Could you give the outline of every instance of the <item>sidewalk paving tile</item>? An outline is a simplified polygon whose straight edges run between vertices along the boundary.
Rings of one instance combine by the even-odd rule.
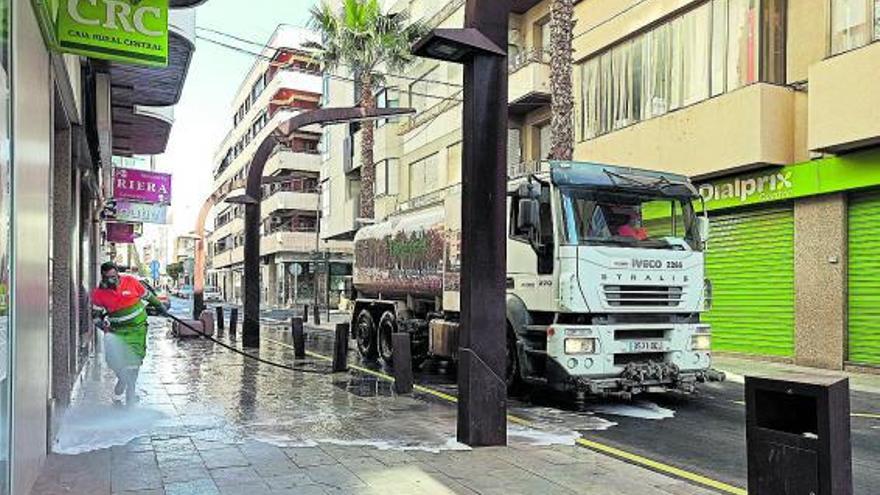
[[[391,394],[385,382],[370,381],[360,374],[311,375],[265,368],[199,340],[176,342],[154,330],[139,389],[145,399],[139,407],[166,415],[162,420],[116,446],[75,455],[51,455],[31,494],[36,495],[86,494],[91,495],[459,495],[560,495],[583,494],[608,495],[704,495],[712,492],[572,445],[533,445],[518,441],[507,447],[448,450],[455,433],[455,409],[443,402]],[[99,364],[83,383],[79,402],[106,401],[113,384],[111,374]],[[266,358],[293,362],[288,349],[277,346],[260,350]]]

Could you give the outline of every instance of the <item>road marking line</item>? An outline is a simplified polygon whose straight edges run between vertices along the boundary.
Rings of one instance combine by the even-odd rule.
[[[872,413],[851,413],[851,417],[861,418],[874,419],[880,419],[880,414]],[[744,401],[734,400],[733,403],[738,405],[745,406],[746,404]]]
[[[880,414],[866,413],[852,413],[851,416],[854,417],[862,418],[875,419],[880,419]]]
[[[747,495],[747,490],[731,485],[679,468],[613,447],[605,444],[579,437],[575,442],[586,448],[602,453],[666,474],[673,476],[732,495]],[[457,397],[420,385],[414,385],[414,390],[440,398],[453,403],[458,403]],[[349,364],[350,368],[390,382],[394,382],[394,377],[377,371],[355,365]],[[533,422],[523,418],[508,414],[507,418],[510,422],[537,429]],[[310,351],[305,352],[309,356],[331,362],[332,358]],[[281,346],[293,349],[292,345],[269,338],[264,337],[264,339]]]
[[[576,439],[577,443],[587,448],[629,461],[635,464],[650,468],[656,471],[668,474],[733,495],[747,495],[747,491],[743,489],[688,471],[678,468],[635,454],[630,453],[617,448],[583,438]]]

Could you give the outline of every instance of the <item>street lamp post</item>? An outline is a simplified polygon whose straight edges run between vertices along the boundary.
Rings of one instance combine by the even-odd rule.
[[[457,440],[472,446],[506,445],[506,318],[505,314],[506,248],[506,226],[507,71],[508,22],[512,0],[467,0],[464,29],[435,29],[416,44],[413,50],[416,55],[464,64],[464,90],[463,123],[461,282],[460,287],[461,325],[458,380],[459,390]]]
[[[242,342],[245,347],[260,347],[260,324],[259,320],[260,302],[260,233],[263,172],[267,161],[276,145],[286,142],[295,131],[309,125],[323,125],[386,118],[413,113],[413,108],[387,108],[369,109],[358,107],[345,107],[341,108],[325,108],[300,113],[279,125],[260,145],[251,161],[247,176],[244,195],[234,201],[245,205],[243,281],[244,288]]]

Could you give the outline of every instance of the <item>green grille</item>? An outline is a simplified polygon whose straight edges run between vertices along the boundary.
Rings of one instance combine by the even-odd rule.
[[[794,306],[793,219],[792,207],[787,206],[725,215],[710,215],[711,226],[706,271],[713,285],[713,308],[703,318],[712,325],[713,349],[751,354],[788,357],[793,355]]]
[[[848,358],[850,362],[874,365],[880,365],[880,192],[876,190],[851,196],[849,200],[848,227],[848,352]]]

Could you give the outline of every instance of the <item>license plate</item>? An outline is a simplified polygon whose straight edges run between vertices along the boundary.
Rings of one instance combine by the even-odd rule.
[[[666,349],[666,343],[663,341],[631,341],[629,344],[629,352],[633,353],[650,352],[664,352]]]

